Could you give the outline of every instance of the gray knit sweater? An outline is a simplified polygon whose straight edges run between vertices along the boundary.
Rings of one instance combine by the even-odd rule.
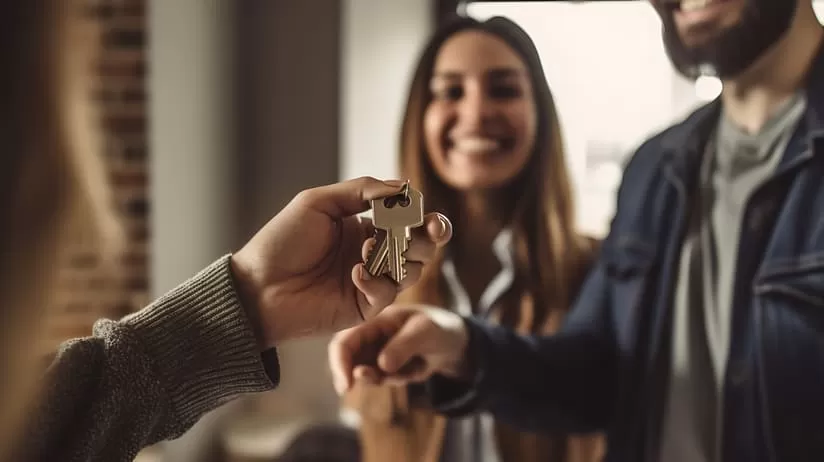
[[[272,349],[262,355],[250,323],[241,307],[232,282],[228,256],[222,258],[148,307],[117,322],[105,320],[96,323],[92,337],[70,341],[63,345],[46,378],[46,393],[31,435],[17,460],[36,461],[132,461],[141,448],[159,441],[180,436],[205,413],[244,393],[261,392],[276,387],[279,372],[276,355]]]

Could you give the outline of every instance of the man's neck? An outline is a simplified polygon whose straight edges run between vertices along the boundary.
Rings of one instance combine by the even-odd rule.
[[[799,10],[788,32],[753,65],[741,75],[724,82],[722,99],[727,116],[739,127],[751,133],[757,133],[770,118],[776,109],[803,87],[807,73],[818,51],[824,32],[814,15],[810,6],[802,0],[799,3]]]

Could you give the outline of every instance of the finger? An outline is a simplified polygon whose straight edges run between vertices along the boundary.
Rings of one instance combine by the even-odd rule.
[[[369,366],[365,365],[359,365],[354,368],[353,372],[353,376],[354,380],[360,382],[364,382],[371,385],[378,385],[382,380],[382,375],[379,370],[374,367]]]
[[[358,215],[357,218],[359,226],[361,230],[362,234],[365,238],[373,238],[376,234],[376,228],[374,227],[372,219],[366,216]]]
[[[396,286],[398,291],[404,290],[410,287],[419,281],[421,277],[423,269],[423,264],[414,262],[407,261],[404,265],[406,275],[399,285]]]
[[[357,327],[344,330],[335,335],[329,343],[328,348],[329,363],[335,389],[340,395],[348,390],[353,382],[353,370],[360,364],[376,364],[380,347],[384,344],[389,335],[385,330],[391,331],[391,325],[377,321],[372,323],[364,324]]]
[[[365,319],[369,319],[373,317],[387,306],[393,302],[397,295],[398,288],[396,284],[387,277],[372,277],[361,262],[353,267],[352,274],[352,280],[358,290],[357,300],[361,315]]]
[[[419,383],[424,382],[431,378],[433,374],[432,371],[427,368],[421,368],[418,372],[402,375],[397,375],[387,376],[381,379],[379,383],[391,386],[406,386],[413,383]]]
[[[352,371],[353,367],[353,356],[354,348],[358,343],[356,338],[353,339],[352,328],[338,333],[333,337],[328,346],[328,351],[329,363],[333,381],[333,385],[337,393],[341,395],[348,391],[353,381]]]
[[[415,382],[421,382],[429,378],[433,374],[426,362],[420,357],[413,357],[394,374],[386,376],[382,378],[385,383],[392,385],[404,385]]]
[[[432,323],[424,316],[420,315],[410,317],[398,331],[396,334],[392,335],[378,356],[377,363],[383,372],[389,375],[397,374],[401,368],[411,360],[417,356],[421,356],[423,352],[420,348],[424,343],[425,338],[432,328]]]
[[[369,238],[364,241],[362,248],[362,260],[365,261],[368,259],[370,253],[378,241],[374,238]]]
[[[428,263],[434,258],[437,248],[443,246],[451,239],[452,231],[451,223],[445,216],[439,213],[430,213],[425,216],[424,225],[412,230],[412,238],[409,243],[409,247],[404,255],[408,261],[415,261],[424,263]]]
[[[310,189],[301,193],[298,197],[305,205],[335,218],[342,218],[360,213],[369,209],[369,200],[399,193],[406,182],[395,180],[382,181],[371,177],[362,177],[355,179]]]
[[[413,231],[413,238],[420,237],[425,240],[429,240],[439,247],[446,245],[450,240],[453,233],[453,229],[451,221],[444,215],[440,213],[434,212],[427,214],[424,218],[424,226],[417,228]]]

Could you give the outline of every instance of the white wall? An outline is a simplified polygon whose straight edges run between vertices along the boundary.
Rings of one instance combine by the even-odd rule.
[[[343,0],[341,92],[341,139],[340,178],[346,179],[364,175],[383,177],[396,177],[400,122],[413,66],[430,31],[433,18],[431,2],[422,0]]]
[[[152,215],[151,234],[152,254],[151,281],[154,294],[161,295],[229,249],[233,231],[228,218],[233,215],[233,159],[229,153],[232,148],[231,85],[231,69],[227,43],[231,36],[230,8],[220,8],[220,0],[152,0],[149,6],[149,26],[150,30],[148,90],[151,98],[150,111],[151,193]]]
[[[598,236],[605,234],[614,211],[615,193],[622,173],[622,162],[644,138],[667,125],[700,103],[693,86],[674,71],[665,53],[660,34],[660,20],[647,2],[522,2],[510,3],[480,2],[470,4],[468,13],[480,19],[495,15],[507,16],[525,29],[534,40],[539,51],[547,78],[555,97],[567,146],[567,159],[574,180],[579,228],[583,231]]]
[[[149,6],[149,45],[150,143],[151,161],[150,176],[151,198],[151,286],[155,296],[162,294],[194,274],[222,254],[229,251],[233,237],[234,189],[233,179],[231,97],[231,67],[228,47],[231,35],[231,10],[220,0],[151,0]],[[211,440],[217,415],[212,413],[181,439],[166,445],[165,457],[176,462],[206,461],[207,446],[201,442]]]

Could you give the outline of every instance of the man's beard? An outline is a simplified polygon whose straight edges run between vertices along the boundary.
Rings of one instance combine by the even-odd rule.
[[[672,10],[666,9],[659,10],[663,25],[663,37],[666,51],[675,68],[686,77],[694,79],[703,74],[709,73],[723,79],[737,76],[747,69],[787,32],[794,17],[798,0],[746,0],[739,23],[720,32],[717,36],[698,46],[687,47],[679,37]]]

